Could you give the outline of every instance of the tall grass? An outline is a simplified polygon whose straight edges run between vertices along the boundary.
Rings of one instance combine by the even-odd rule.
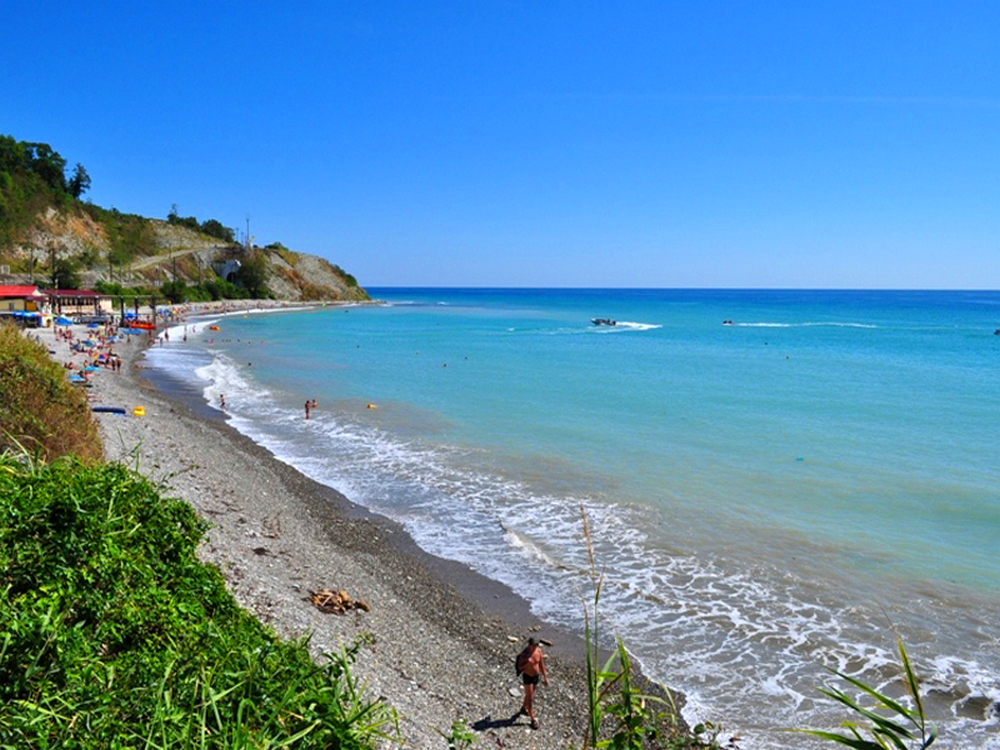
[[[67,382],[65,369],[53,360],[43,346],[22,336],[18,328],[9,323],[0,323],[0,449],[21,446],[47,461],[66,454],[73,454],[88,462],[101,460],[103,452],[96,424],[92,417],[84,393]]]
[[[583,600],[585,635],[588,711],[583,748],[608,748],[612,750],[641,750],[646,747],[664,750],[685,750],[689,748],[718,748],[717,733],[711,725],[700,725],[693,732],[684,731],[677,719],[677,708],[668,688],[644,681],[645,686],[638,684],[629,653],[622,638],[616,637],[613,652],[602,663],[599,608],[604,579],[603,571],[599,571],[594,553],[588,515],[581,504],[583,533],[589,561],[592,590],[592,601]],[[655,689],[660,695],[651,695],[649,689]]]
[[[911,748],[925,750],[937,739],[936,731],[926,718],[918,680],[901,638],[897,638],[897,645],[903,669],[905,689],[914,706],[908,707],[859,680],[836,670],[830,671],[859,691],[861,698],[867,698],[869,705],[862,705],[860,700],[852,697],[842,689],[835,687],[820,688],[821,692],[846,707],[855,715],[861,718],[865,723],[847,720],[842,723],[847,733],[843,734],[822,730],[799,730],[812,735],[860,750],[907,750]]]
[[[147,480],[119,465],[84,465],[72,458],[46,465],[7,455],[0,457],[0,748],[88,747],[115,748],[233,747],[370,748],[378,738],[395,736],[394,713],[380,702],[368,700],[349,667],[362,643],[328,656],[322,665],[313,662],[305,641],[283,642],[234,602],[217,570],[198,561],[194,552],[206,526],[186,503],[161,497]]]

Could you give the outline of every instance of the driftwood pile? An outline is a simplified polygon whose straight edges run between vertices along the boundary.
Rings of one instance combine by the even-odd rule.
[[[370,606],[362,599],[353,599],[347,591],[343,590],[335,592],[327,588],[317,592],[310,591],[310,597],[313,605],[323,612],[342,615],[351,610],[362,610],[366,612],[370,611]]]

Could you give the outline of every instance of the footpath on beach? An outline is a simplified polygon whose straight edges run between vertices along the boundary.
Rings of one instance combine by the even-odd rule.
[[[357,509],[339,494],[308,479],[217,419],[201,416],[142,377],[142,353],[157,334],[131,335],[78,325],[29,332],[47,347],[54,359],[80,378],[99,422],[108,459],[125,463],[163,486],[165,495],[186,501],[212,525],[200,552],[204,560],[218,566],[238,602],[284,637],[311,636],[310,647],[316,656],[363,637],[371,644],[361,649],[355,670],[373,696],[382,698],[399,712],[404,747],[439,748],[456,720],[465,720],[483,747],[552,748],[579,746],[586,721],[586,683],[578,652],[549,655],[550,687],[539,689],[535,705],[541,728],[532,731],[526,717],[518,715],[522,694],[512,661],[529,634],[566,642],[570,637],[532,619],[523,604],[501,586],[419,551],[397,525]],[[483,598],[512,603],[510,616],[489,615],[445,580],[459,576]],[[326,591],[365,603],[342,614],[329,614],[315,596]],[[172,308],[167,317],[172,325],[190,323],[184,316],[239,310],[231,304],[228,309]]]

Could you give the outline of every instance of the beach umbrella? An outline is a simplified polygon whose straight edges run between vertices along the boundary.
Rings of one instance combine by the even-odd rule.
[[[100,327],[98,323],[92,323],[87,326],[90,329],[97,329]]]
[[[72,325],[72,321],[64,317],[57,317],[54,322],[59,325]]]

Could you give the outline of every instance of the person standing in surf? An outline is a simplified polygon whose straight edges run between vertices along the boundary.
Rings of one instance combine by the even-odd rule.
[[[528,639],[528,644],[517,657],[517,669],[522,679],[524,690],[524,698],[519,712],[529,717],[531,729],[538,729],[539,725],[534,712],[534,696],[540,677],[547,688],[548,684],[547,674],[543,652],[534,637]]]

